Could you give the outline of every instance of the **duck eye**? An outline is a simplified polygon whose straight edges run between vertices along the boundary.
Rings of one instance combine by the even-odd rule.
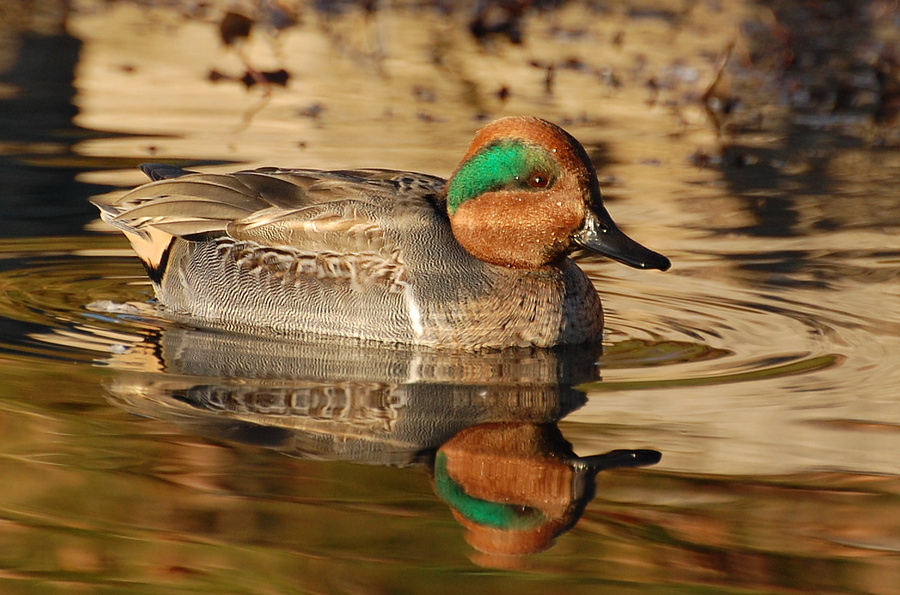
[[[528,185],[533,188],[542,189],[547,187],[550,183],[550,176],[542,172],[534,172],[529,175],[528,180]]]

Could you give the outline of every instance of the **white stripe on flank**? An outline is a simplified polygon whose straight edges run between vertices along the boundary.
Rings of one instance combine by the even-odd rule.
[[[424,333],[421,318],[421,312],[410,287],[407,285],[404,289],[404,298],[407,308],[412,328],[415,334],[416,338],[420,338]]]

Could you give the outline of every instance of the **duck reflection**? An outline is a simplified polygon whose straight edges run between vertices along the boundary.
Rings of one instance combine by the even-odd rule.
[[[117,402],[134,413],[175,423],[187,431],[214,438],[261,445],[298,457],[389,465],[424,464],[433,474],[435,491],[467,530],[467,541],[480,552],[515,556],[549,548],[554,538],[573,527],[594,495],[596,474],[603,469],[649,465],[658,462],[660,453],[648,450],[618,450],[592,457],[577,457],[556,423],[586,402],[578,384],[598,379],[596,364],[600,349],[572,348],[561,350],[517,349],[473,354],[435,352],[412,348],[321,343],[286,342],[192,329],[165,329],[113,351],[105,363],[120,370],[109,387]]]
[[[455,517],[467,530],[467,541],[477,550],[487,554],[518,555],[539,552],[550,546],[554,538],[575,526],[595,492],[597,474],[604,469],[650,465],[660,461],[660,452],[652,450],[615,450],[602,455],[578,458],[555,424],[514,423],[484,423],[464,429],[440,447],[434,461],[434,480],[436,493],[450,505]]]

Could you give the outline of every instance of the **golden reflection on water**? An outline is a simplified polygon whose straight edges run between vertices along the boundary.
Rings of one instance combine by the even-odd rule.
[[[408,469],[311,460],[311,442],[264,442],[264,434],[237,433],[220,412],[197,412],[188,399],[197,380],[168,372],[151,337],[164,325],[144,311],[88,309],[89,303],[145,304],[150,295],[143,272],[120,238],[91,232],[74,237],[4,240],[0,250],[0,423],[0,531],[2,579],[15,586],[78,584],[98,590],[257,592],[395,590],[546,592],[565,578],[568,592],[596,592],[598,585],[625,589],[893,593],[900,582],[898,497],[900,305],[900,214],[895,194],[900,164],[888,127],[868,129],[859,110],[843,117],[838,107],[796,114],[800,84],[773,89],[794,71],[773,75],[757,67],[780,56],[753,43],[789,21],[780,2],[568,3],[555,11],[528,13],[522,46],[495,38],[480,46],[467,31],[468,14],[384,5],[375,12],[322,13],[300,3],[301,24],[272,36],[258,27],[240,52],[258,70],[288,70],[288,86],[265,89],[209,78],[212,71],[240,77],[248,65],[218,38],[219,5],[197,13],[123,2],[108,5],[87,0],[73,5],[65,28],[82,41],[74,85],[78,130],[63,138],[0,141],[16,168],[35,167],[52,173],[79,171],[77,183],[126,187],[143,181],[135,163],[165,159],[213,169],[263,165],[318,167],[382,166],[448,174],[484,117],[530,112],[558,121],[583,142],[597,163],[610,212],[628,234],[673,258],[672,271],[654,275],[591,259],[580,260],[601,291],[608,318],[606,347],[596,376],[574,382],[588,396],[532,423],[554,423],[579,456],[623,448],[658,449],[663,459],[653,468],[604,471],[578,525],[540,556],[514,560],[475,556],[425,467]],[[717,94],[743,96],[719,138],[700,102],[730,41],[737,40]],[[869,49],[896,42],[896,8],[863,2],[858,24],[877,12]],[[337,442],[349,433],[321,425],[335,408],[293,419]],[[404,407],[373,410],[380,427],[397,427]],[[411,463],[422,442],[387,442]],[[467,560],[529,573],[473,573]],[[854,102],[865,107],[875,92],[863,74]],[[320,379],[317,391],[341,390]],[[548,91],[548,63],[557,64]]]

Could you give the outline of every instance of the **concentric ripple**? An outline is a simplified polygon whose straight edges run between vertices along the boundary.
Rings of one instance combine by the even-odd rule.
[[[698,277],[682,274],[632,273],[620,267],[605,269],[590,261],[582,264],[596,280],[604,300],[607,320],[604,352],[599,361],[603,379],[589,388],[602,391],[673,386],[698,386],[795,375],[837,365],[843,360],[832,339],[840,325],[797,304],[741,289],[726,288]],[[49,243],[9,244],[0,248],[0,323],[4,328],[2,349],[36,357],[63,358],[92,361],[99,352],[115,349],[116,341],[94,340],[87,337],[134,333],[166,322],[136,315],[131,307],[109,308],[99,313],[90,304],[147,304],[153,294],[138,262],[117,237],[91,236],[78,238],[59,238]],[[607,271],[617,276],[606,278]]]

